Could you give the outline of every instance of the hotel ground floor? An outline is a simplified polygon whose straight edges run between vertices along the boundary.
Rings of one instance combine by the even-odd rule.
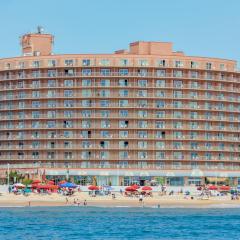
[[[53,179],[57,182],[62,180],[67,179],[81,185],[89,185],[91,184],[98,185],[127,186],[133,184],[158,186],[158,185],[179,186],[189,186],[207,184],[226,185],[235,186],[240,185],[240,171],[215,171],[213,170],[209,171],[197,169],[187,170],[156,170],[134,169],[91,169],[49,168],[22,168],[13,169],[6,168],[0,170],[1,181],[2,183],[7,181],[8,172],[16,171],[20,174],[32,179],[32,178],[36,178],[40,179],[44,178],[49,179]]]

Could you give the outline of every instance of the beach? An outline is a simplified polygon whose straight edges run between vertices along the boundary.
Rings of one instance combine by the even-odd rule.
[[[21,207],[48,206],[84,206],[84,200],[86,200],[87,206],[112,207],[137,207],[176,208],[204,208],[227,207],[240,207],[240,200],[231,200],[231,195],[223,196],[219,196],[202,199],[196,196],[192,199],[181,194],[160,196],[159,197],[158,193],[153,193],[153,197],[147,197],[143,198],[143,202],[139,202],[139,198],[135,197],[129,197],[123,196],[119,193],[115,193],[116,197],[114,200],[111,195],[103,196],[99,196],[93,197],[88,194],[88,192],[77,192],[72,196],[68,197],[55,193],[49,194],[40,194],[32,193],[27,196],[21,195],[16,195],[13,193],[3,193],[0,197],[0,207],[17,206]]]

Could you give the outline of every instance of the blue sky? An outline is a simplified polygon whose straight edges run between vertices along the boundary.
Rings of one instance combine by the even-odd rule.
[[[110,53],[118,49],[127,48],[130,42],[141,40],[148,41],[169,41],[174,43],[174,50],[184,51],[188,55],[195,55],[226,58],[240,60],[240,13],[239,15],[240,4],[240,0],[131,0],[14,0],[0,0],[1,41],[0,48],[0,58],[20,55],[19,36],[27,32],[35,31],[37,25],[42,25],[46,32],[53,33],[55,37],[54,53]]]

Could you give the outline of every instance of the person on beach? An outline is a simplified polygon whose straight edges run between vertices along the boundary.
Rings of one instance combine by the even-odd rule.
[[[143,196],[142,193],[139,197],[139,202],[143,202]]]
[[[83,205],[86,206],[87,206],[87,201],[85,199]]]
[[[66,196],[66,204],[68,204],[68,198]]]

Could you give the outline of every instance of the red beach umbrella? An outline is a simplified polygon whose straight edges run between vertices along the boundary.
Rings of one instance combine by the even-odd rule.
[[[152,191],[153,190],[152,187],[148,186],[144,186],[144,188],[143,186],[141,190],[144,191]]]
[[[208,187],[208,190],[218,190],[218,187],[214,185],[212,185]]]
[[[231,190],[230,186],[221,186],[220,189],[220,191],[230,191]]]
[[[58,183],[59,185],[63,184],[67,182],[66,180],[63,180]]]
[[[131,185],[132,188],[139,189],[141,187],[136,184],[133,185]]]
[[[37,184],[41,183],[41,180],[33,180],[32,184]]]
[[[54,185],[54,181],[48,181],[48,184],[53,185]]]
[[[97,186],[92,185],[87,188],[92,191],[95,190],[99,190],[99,187]]]
[[[127,188],[126,186],[125,191],[131,191],[132,192],[137,191],[137,189],[131,186],[128,187]]]

